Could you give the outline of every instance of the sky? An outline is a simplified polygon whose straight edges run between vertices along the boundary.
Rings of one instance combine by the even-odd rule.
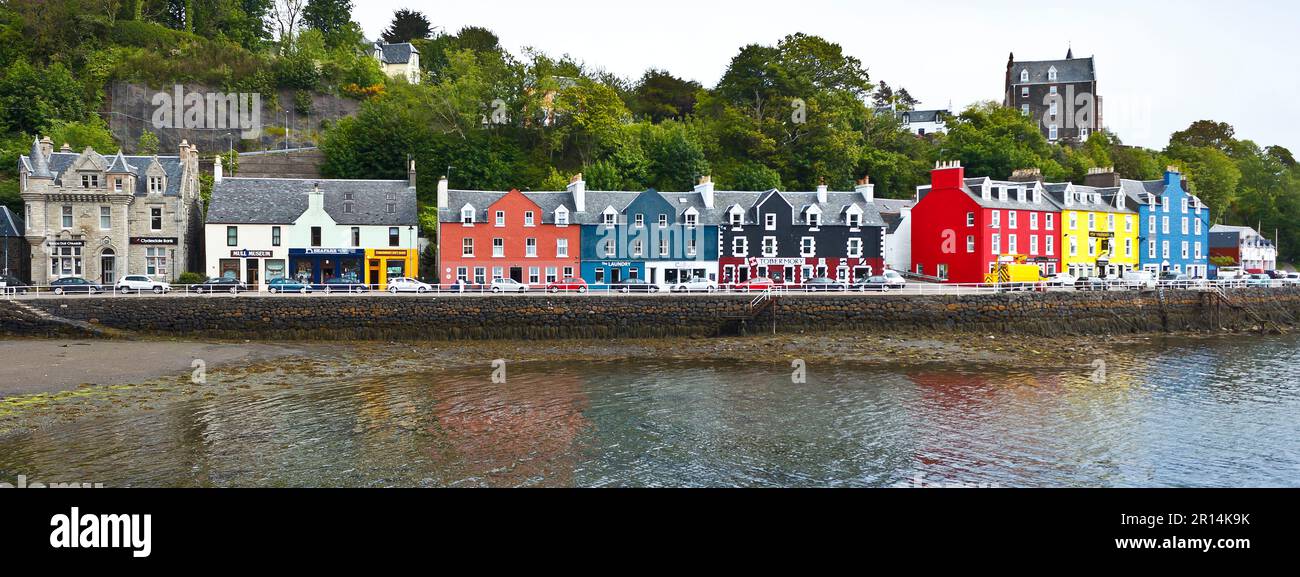
[[[515,1],[358,0],[354,16],[370,38],[377,38],[398,7],[423,11],[435,26],[452,33],[469,24],[493,29],[505,47],[517,55],[527,46],[554,56],[568,54],[590,66],[635,80],[648,68],[659,68],[712,87],[741,46],[754,43],[770,45],[795,32],[821,35],[863,62],[874,80],[904,87],[927,108],[963,107],[984,100],[1001,101],[1007,58],[1013,51],[1019,60],[1060,60],[1072,46],[1075,57],[1095,56],[1105,126],[1128,144],[1163,149],[1170,134],[1204,118],[1233,124],[1238,138],[1248,138],[1263,146],[1278,144],[1300,153],[1300,11],[1295,0],[1180,1],[1100,0],[1061,2],[917,0],[894,2],[827,0],[658,0],[643,2],[585,0]]]

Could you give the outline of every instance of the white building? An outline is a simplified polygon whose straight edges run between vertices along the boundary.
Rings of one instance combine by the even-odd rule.
[[[214,183],[205,229],[206,263],[208,276],[236,278],[256,287],[276,278],[292,277],[316,284],[336,277],[384,289],[389,278],[418,275],[419,246],[414,164],[407,181],[248,178],[223,178],[219,161],[215,168]]]
[[[374,56],[378,61],[385,74],[391,77],[403,77],[410,83],[414,84],[420,82],[420,53],[411,43],[390,44],[377,41],[374,45]]]
[[[903,272],[911,270],[911,209],[916,204],[914,200],[875,199],[875,203],[886,225],[883,250],[885,266],[889,269]]]
[[[1244,271],[1255,271],[1276,270],[1278,251],[1273,241],[1261,235],[1253,228],[1246,226],[1215,225],[1211,227],[1209,237],[1211,257],[1232,257]]]

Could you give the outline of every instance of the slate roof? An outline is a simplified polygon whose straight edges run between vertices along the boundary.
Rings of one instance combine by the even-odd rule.
[[[316,185],[322,190],[325,212],[339,225],[412,226],[418,224],[416,192],[405,180],[349,180],[250,178],[227,177],[213,186],[206,222],[210,224],[291,224],[309,208],[309,195]],[[353,202],[353,211],[349,214],[344,208],[345,202]],[[394,213],[387,213],[388,203],[395,203]],[[348,201],[346,194],[352,194],[352,200]],[[394,195],[394,200],[388,200],[388,194]]]
[[[1115,207],[1115,196],[1124,193],[1120,187],[1108,188],[1098,188],[1074,184],[1075,191],[1084,195],[1084,202],[1065,205],[1064,194],[1070,183],[1050,183],[1044,185],[1047,196],[1063,210],[1070,210],[1113,213],[1122,214],[1136,214],[1136,210],[1126,203],[1125,208],[1121,209]],[[1093,193],[1100,194],[1101,203],[1094,203],[1090,200]]]
[[[1011,85],[1082,82],[1090,82],[1096,80],[1095,66],[1093,57],[1060,60],[1032,61],[1013,61],[1011,69]],[[1048,72],[1053,67],[1057,68],[1057,79],[1053,81],[1048,81]],[[1029,77],[1027,82],[1021,82],[1021,70],[1028,70]]]
[[[1121,179],[1120,186],[1120,190],[1126,195],[1128,202],[1132,202],[1134,206],[1141,206],[1147,204],[1147,193],[1159,196],[1164,193],[1166,186],[1164,180],[1142,181],[1125,179]]]
[[[23,236],[23,224],[22,220],[5,206],[0,206],[0,238],[14,238]]]
[[[900,119],[905,119],[909,122],[924,123],[933,123],[942,121],[941,115],[949,115],[949,112],[945,110],[910,110],[899,114]]]
[[[406,64],[410,62],[412,54],[419,54],[418,50],[411,43],[403,43],[391,44],[379,42],[375,44],[380,54],[380,59],[382,63],[389,64]]]
[[[146,172],[156,159],[166,176],[164,196],[179,196],[182,182],[183,164],[179,156],[125,156],[120,153],[111,159],[98,153],[94,153],[111,174],[116,167],[118,173],[128,172],[136,176],[135,196],[146,196],[148,183]],[[64,181],[64,177],[82,153],[66,152],[53,152],[47,161],[40,152],[38,147],[34,147],[33,154],[19,157],[20,169],[27,169],[32,176],[54,177],[58,186],[73,186],[79,183],[71,181]]]

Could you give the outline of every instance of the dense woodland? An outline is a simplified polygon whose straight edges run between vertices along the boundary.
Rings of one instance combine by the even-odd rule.
[[[1159,151],[1125,146],[1117,133],[1099,133],[1077,148],[1049,143],[1030,120],[993,102],[974,105],[949,120],[949,134],[916,137],[902,130],[893,115],[873,113],[879,107],[904,108],[917,103],[904,89],[870,77],[867,64],[829,39],[799,34],[739,48],[716,86],[706,87],[663,70],[648,70],[639,78],[621,78],[576,57],[550,55],[537,48],[508,52],[494,33],[478,26],[445,33],[419,11],[399,10],[382,36],[387,42],[412,42],[420,49],[425,80],[417,85],[384,77],[353,17],[351,0],[0,0],[0,202],[18,210],[17,157],[27,152],[35,135],[109,152],[120,146],[146,153],[158,147],[149,133],[136,143],[117,143],[108,131],[103,108],[106,86],[116,80],[152,84],[197,83],[236,92],[260,92],[281,108],[310,106],[310,92],[331,93],[364,101],[360,113],[329,126],[323,136],[327,177],[404,178],[408,154],[419,162],[422,201],[428,203],[442,173],[458,188],[559,190],[573,173],[583,172],[590,188],[684,190],[700,175],[711,174],[721,188],[742,190],[809,189],[822,181],[841,190],[868,174],[883,197],[908,198],[936,161],[960,159],[970,175],[1007,178],[1014,169],[1038,167],[1049,181],[1081,180],[1090,167],[1113,166],[1126,178],[1158,179],[1167,165],[1181,166],[1196,192],[1212,207],[1216,223],[1259,225],[1268,237],[1279,231],[1286,261],[1300,256],[1300,171],[1290,150],[1241,139],[1228,124],[1203,119],[1172,135],[1169,146]],[[292,103],[275,101],[285,88],[297,95]],[[432,223],[432,207],[426,207],[423,218]]]

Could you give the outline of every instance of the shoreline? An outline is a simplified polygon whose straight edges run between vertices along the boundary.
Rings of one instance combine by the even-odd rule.
[[[514,363],[565,362],[615,362],[632,359],[655,359],[669,361],[787,362],[804,359],[889,368],[936,366],[954,369],[978,366],[1046,366],[1089,361],[1117,347],[1156,346],[1171,339],[1183,341],[1241,336],[1230,332],[1190,332],[1058,337],[1048,341],[993,334],[961,334],[880,336],[849,332],[818,332],[814,333],[736,337],[677,337],[660,339],[429,341],[425,342],[359,341],[345,345],[337,342],[282,342],[218,340],[146,339],[127,341],[104,339],[0,339],[0,358],[9,359],[0,388],[0,399],[68,392],[91,388],[146,384],[190,375],[195,359],[202,359],[205,371],[244,372],[284,359],[290,362],[364,359],[368,369],[400,371],[418,368],[452,370],[490,364],[495,358]]]

